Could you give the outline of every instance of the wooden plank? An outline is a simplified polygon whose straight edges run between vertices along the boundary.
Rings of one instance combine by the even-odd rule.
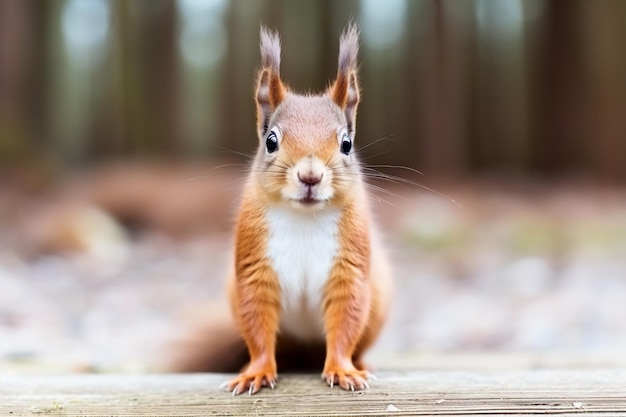
[[[621,349],[588,352],[578,351],[506,352],[483,351],[485,352],[465,351],[449,352],[416,350],[395,353],[374,351],[367,356],[367,363],[376,364],[378,369],[397,370],[417,369],[422,370],[468,371],[487,372],[539,370],[608,369],[626,369],[626,356]]]
[[[354,393],[325,387],[317,375],[285,375],[281,377],[275,391],[265,390],[254,396],[243,395],[235,397],[219,389],[219,385],[231,376],[220,374],[152,375],[101,375],[21,376],[6,375],[0,378],[0,416],[62,415],[67,416],[183,416],[218,415],[246,416],[269,415],[291,416],[298,415],[331,415],[336,416],[359,415],[525,415],[548,414],[571,415],[583,413],[587,415],[626,415],[626,370],[586,371],[559,370],[554,371],[492,372],[461,372],[421,371],[381,373],[368,391]]]

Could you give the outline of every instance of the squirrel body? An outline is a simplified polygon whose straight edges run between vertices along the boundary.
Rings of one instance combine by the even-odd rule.
[[[277,34],[261,29],[262,68],[259,73],[256,95],[259,149],[243,193],[236,229],[234,270],[228,281],[229,300],[236,322],[247,347],[250,361],[241,374],[225,385],[233,394],[258,392],[265,385],[273,388],[277,375],[277,360],[289,340],[301,346],[323,346],[325,359],[322,378],[331,387],[336,384],[347,390],[366,389],[368,373],[362,361],[362,354],[376,339],[387,313],[390,289],[389,270],[371,220],[367,193],[357,158],[352,148],[359,95],[356,67],[359,31],[351,25],[341,37],[337,79],[323,95],[303,95],[294,94],[284,86],[279,76],[280,42]]]

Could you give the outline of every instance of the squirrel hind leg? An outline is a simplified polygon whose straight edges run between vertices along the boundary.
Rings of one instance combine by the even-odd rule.
[[[371,314],[369,321],[364,333],[358,343],[352,357],[353,364],[356,369],[362,371],[370,371],[373,369],[364,362],[363,357],[366,351],[373,345],[377,338],[384,323],[384,316],[379,314]]]
[[[374,267],[372,271],[372,304],[369,315],[367,324],[352,356],[353,363],[356,369],[363,371],[371,371],[372,369],[362,360],[365,353],[374,343],[378,338],[388,314],[391,295],[391,291],[390,274],[384,259],[374,259]]]

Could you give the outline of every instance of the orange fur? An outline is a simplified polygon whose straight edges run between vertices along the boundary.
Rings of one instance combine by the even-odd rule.
[[[340,232],[340,250],[325,290],[324,309],[324,319],[327,337],[327,345],[326,360],[322,376],[330,384],[338,383],[342,388],[347,389],[351,386],[361,389],[365,388],[366,370],[356,370],[351,360],[361,339],[370,337],[366,332],[369,313],[379,314],[379,312],[370,310],[372,294],[369,275],[370,265],[370,241],[368,220],[354,203],[345,208],[341,221]]]
[[[332,91],[332,96],[333,100],[339,107],[344,108],[346,104],[348,96],[348,79],[347,74],[340,73],[337,78],[333,86]]]
[[[272,73],[270,77],[270,90],[271,94],[269,99],[273,109],[275,109],[284,100],[285,94],[285,89],[282,83],[278,74]]]
[[[279,76],[280,42],[277,35],[263,29],[261,33],[261,49],[264,68],[260,71],[256,93],[260,146],[243,197],[236,228],[235,269],[228,282],[229,296],[236,322],[248,349],[250,361],[241,374],[226,385],[235,394],[247,391],[251,394],[258,392],[264,385],[273,387],[277,374],[277,360],[302,345],[302,341],[281,330],[282,297],[305,297],[287,300],[289,305],[305,305],[304,315],[317,311],[307,303],[315,304],[317,294],[304,292],[300,295],[293,295],[282,287],[294,279],[320,279],[306,276],[315,272],[294,271],[295,277],[284,276],[285,265],[300,265],[292,261],[282,264],[277,258],[296,256],[290,253],[272,254],[268,252],[270,239],[282,230],[270,229],[269,211],[276,206],[295,214],[296,219],[318,219],[312,212],[337,214],[336,233],[331,231],[334,223],[324,223],[319,233],[328,233],[320,242],[333,242],[338,249],[328,261],[330,266],[322,288],[320,317],[308,317],[307,322],[323,321],[325,356],[322,378],[331,386],[337,384],[347,390],[367,388],[367,371],[361,356],[375,340],[385,319],[389,302],[389,276],[384,254],[372,230],[366,191],[355,154],[342,151],[342,140],[354,138],[354,125],[359,97],[357,76],[354,72],[359,33],[351,26],[343,35],[340,48],[340,61],[337,79],[324,96],[301,96],[286,90]],[[266,151],[265,146],[272,134],[277,146]],[[301,220],[297,220],[293,230],[283,233],[296,233]],[[312,183],[302,181],[302,176],[318,179]],[[278,262],[284,272],[280,275],[273,262]],[[316,257],[314,253],[298,255]]]
[[[254,191],[248,191],[249,199],[244,200],[238,221],[235,248],[236,257],[235,272],[229,283],[229,296],[234,315],[250,354],[250,362],[242,374],[228,384],[228,390],[236,393],[240,390],[248,390],[253,383],[251,393],[257,392],[262,386],[273,385],[277,374],[275,352],[279,318],[279,284],[269,262],[264,255],[265,243],[264,239],[265,227],[262,217],[262,207],[254,199]]]

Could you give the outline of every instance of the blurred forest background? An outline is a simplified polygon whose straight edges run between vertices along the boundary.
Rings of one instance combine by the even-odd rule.
[[[524,366],[626,366],[626,103],[626,0],[0,0],[0,370],[126,371],[161,370],[174,355],[185,356],[196,337],[218,337],[202,327],[224,301],[223,280],[231,262],[232,223],[246,166],[256,144],[253,84],[259,63],[258,34],[261,23],[279,31],[283,41],[282,78],[297,91],[321,91],[336,74],[339,34],[352,18],[361,28],[360,78],[363,92],[357,122],[356,147],[376,177],[370,194],[393,261],[397,290],[388,326],[373,354],[379,366],[405,366],[399,354],[421,352],[424,366],[435,366],[424,352],[494,351],[539,353]],[[482,364],[471,359],[460,362],[459,367]],[[446,356],[438,365],[455,366]],[[488,355],[488,366],[501,364]]]
[[[223,157],[223,149],[249,153],[255,144],[252,86],[258,63],[258,31],[261,23],[280,30],[283,42],[282,76],[297,91],[321,91],[335,74],[339,32],[353,18],[363,31],[361,62],[363,100],[360,109],[358,141],[361,145],[392,134],[394,140],[370,153],[368,162],[399,164],[417,168],[432,176],[460,176],[487,173],[582,175],[623,181],[626,168],[626,4],[623,0],[387,0],[301,1],[279,0],[133,0],[1,0],[0,7],[0,156],[3,167],[44,160],[71,167],[124,158],[160,158],[166,160],[207,160]]]

